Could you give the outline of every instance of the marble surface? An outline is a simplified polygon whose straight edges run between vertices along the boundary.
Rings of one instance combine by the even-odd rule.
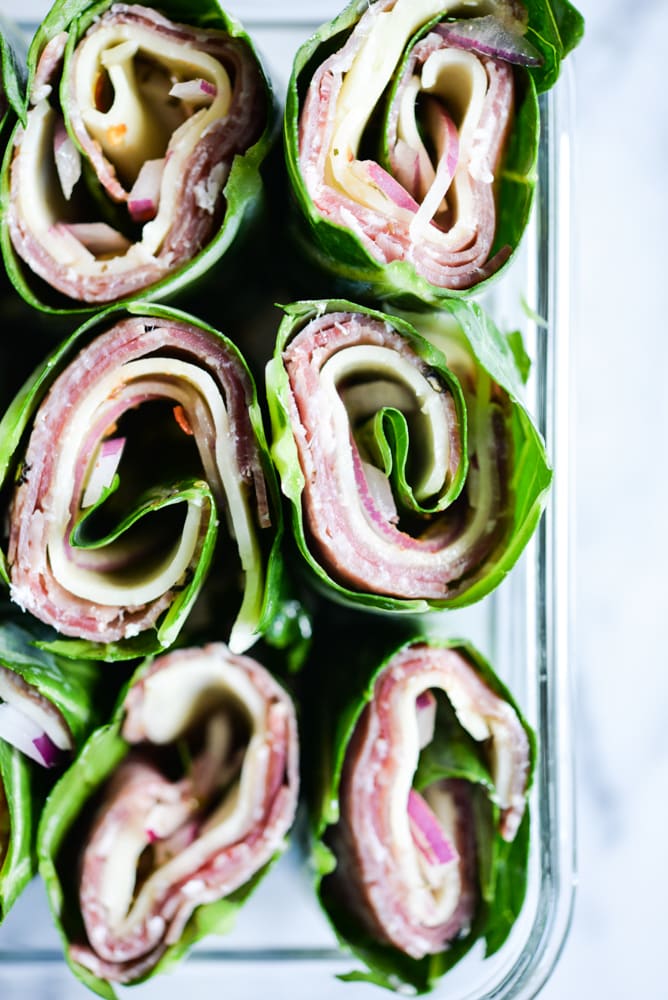
[[[667,594],[668,537],[662,515],[668,504],[664,451],[668,432],[668,397],[664,390],[668,345],[661,290],[665,268],[663,251],[668,223],[668,119],[665,106],[665,40],[668,36],[668,4],[663,0],[636,0],[631,9],[619,0],[580,0],[587,22],[587,37],[574,58],[576,106],[573,358],[574,579],[575,721],[577,765],[577,838],[579,881],[571,930],[559,963],[541,993],[541,999],[657,1000],[665,994],[665,837],[668,826],[668,771],[666,654],[661,641]],[[1,995],[71,1000],[88,995],[63,974],[29,969],[7,983],[0,970]],[[0,9],[32,20],[46,8],[39,0],[1,1]],[[224,992],[229,997],[243,996],[244,969],[239,967]],[[290,996],[290,983],[275,982],[273,996]],[[176,996],[166,979],[156,997]],[[294,2],[291,9],[306,15],[314,5]],[[358,989],[350,984],[341,995],[356,1000]],[[206,971],[192,973],[195,989]],[[326,986],[317,988],[323,1000],[329,999]],[[362,989],[364,998],[381,994]]]

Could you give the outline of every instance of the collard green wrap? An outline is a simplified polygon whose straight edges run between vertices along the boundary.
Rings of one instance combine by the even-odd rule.
[[[37,868],[36,849],[37,827],[44,802],[55,778],[69,762],[95,724],[99,723],[103,706],[100,665],[89,661],[66,660],[35,646],[40,634],[6,618],[0,626],[0,923]]]
[[[102,304],[119,303],[141,293],[162,301],[183,293],[222,261],[239,235],[258,215],[264,195],[260,169],[277,128],[276,104],[270,86],[248,36],[215,0],[167,0],[154,7],[82,0],[56,2],[39,27],[30,48],[24,121],[18,124],[9,144],[2,171],[2,247],[7,270],[18,291],[31,305],[49,312],[91,311]]]
[[[41,366],[16,397],[0,424],[0,473],[8,516],[8,542],[1,569],[13,601],[69,638],[55,641],[52,648],[106,660],[157,652],[174,642],[206,580],[217,585],[216,629],[238,652],[248,647],[269,620],[278,594],[280,521],[273,475],[253,379],[238,349],[218,331],[168,307],[138,302],[122,310],[109,310],[83,325]]]
[[[342,945],[352,951],[367,967],[342,978],[370,981],[400,991],[408,985],[420,993],[428,991],[482,937],[488,956],[501,948],[519,914],[526,890],[530,818],[526,804],[535,759],[535,739],[512,697],[482,656],[466,642],[417,636],[397,646],[397,639],[386,639],[384,653],[365,629],[348,629],[344,654],[336,638],[311,665],[321,697],[310,704],[314,723],[305,736],[305,782],[310,784],[317,893]]]
[[[272,455],[291,506],[294,536],[316,584],[341,603],[387,611],[416,613],[471,604],[498,585],[516,561],[540,519],[551,477],[542,440],[523,404],[520,373],[507,341],[478,307],[454,300],[437,316],[410,317],[433,337],[436,330],[441,338],[435,347],[406,320],[339,300],[289,304],[278,334],[274,357],[267,367],[266,384],[273,431]]]
[[[407,303],[411,297],[436,303],[445,297],[466,295],[501,270],[518,245],[528,220],[535,184],[539,121],[537,93],[555,83],[561,61],[582,35],[582,18],[566,0],[483,0],[466,4],[436,0],[353,0],[341,14],[314,34],[297,53],[288,90],[284,123],[285,155],[296,207],[294,233],[299,252],[335,280],[338,293]]]
[[[282,848],[294,817],[298,791],[298,745],[295,712],[288,694],[256,660],[234,655],[221,643],[176,650],[140,666],[110,723],[93,734],[78,758],[50,795],[39,830],[39,861],[53,915],[64,942],[67,960],[77,977],[103,997],[115,996],[110,983],[137,983],[170,965],[203,935],[228,931],[237,911]]]

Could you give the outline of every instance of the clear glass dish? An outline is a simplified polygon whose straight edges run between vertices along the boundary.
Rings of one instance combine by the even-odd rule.
[[[491,959],[483,959],[482,943],[439,982],[433,996],[457,1000],[535,997],[549,976],[568,932],[575,879],[573,776],[570,699],[569,474],[569,280],[571,113],[572,87],[568,64],[555,90],[540,99],[543,125],[539,157],[538,194],[529,230],[511,268],[481,301],[502,330],[521,329],[532,364],[526,398],[545,438],[555,472],[551,497],[537,533],[518,565],[495,593],[472,608],[448,613],[443,622],[448,634],[468,638],[485,654],[514,693],[539,739],[538,765],[531,798],[532,836],[528,893],[523,911],[506,945]],[[206,939],[172,972],[118,993],[136,998],[168,1000],[191,991],[201,1000],[225,997],[354,1000],[381,995],[377,986],[341,982],[335,977],[356,967],[355,959],[341,952],[312,892],[302,818],[290,848],[246,904],[229,936]],[[64,962],[59,940],[50,919],[43,888],[38,879],[30,885],[0,928],[0,994],[4,1000],[27,997],[78,999],[92,995],[76,981]],[[284,91],[296,49],[314,28],[337,13],[344,0],[289,0],[278,8],[260,0],[230,0],[225,8],[242,20],[265,58],[279,95]],[[24,8],[15,0],[3,4],[9,17],[36,21],[49,7],[33,1]],[[274,330],[267,330],[267,344],[273,343]]]

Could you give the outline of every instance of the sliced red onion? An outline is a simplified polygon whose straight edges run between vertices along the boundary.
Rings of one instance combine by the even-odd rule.
[[[416,199],[420,197],[423,181],[423,175],[425,171],[421,162],[421,155],[427,155],[424,150],[420,151],[413,148],[403,139],[399,139],[392,151],[392,167],[397,179]]]
[[[418,848],[430,864],[446,864],[458,858],[458,854],[452,843],[446,838],[436,817],[422,796],[411,788],[408,799],[408,812],[413,840]]]
[[[432,742],[434,734],[437,704],[435,695],[429,689],[420,694],[416,700],[416,708],[419,742],[420,750]]]
[[[199,78],[191,80],[180,82],[173,85],[169,92],[169,95],[190,104],[210,104],[217,94],[217,87],[209,81]]]
[[[395,500],[392,490],[390,481],[383,471],[372,464],[362,461],[362,468],[369,492],[378,510],[386,521],[393,523],[397,523],[399,519]]]
[[[427,225],[444,206],[444,200],[455,174],[459,158],[459,137],[457,127],[438,100],[430,99],[426,105],[427,124],[434,143],[438,159],[434,180],[426,193],[410,227],[411,234],[415,239],[415,233]]]
[[[493,15],[485,16],[443,23],[439,24],[436,30],[453,45],[497,58],[513,64],[528,66],[542,65],[542,57],[535,47],[522,35],[511,30]]]
[[[45,732],[35,721],[12,705],[3,701],[0,705],[0,740],[4,740],[26,756],[42,766],[50,767],[59,762],[62,753]]]
[[[54,743],[45,731],[42,735],[33,740],[33,745],[42,758],[42,762],[47,768],[59,765],[63,758],[63,751]]]
[[[389,173],[376,162],[371,160],[360,161],[365,168],[370,179],[390,200],[398,206],[414,212],[418,210],[418,204],[405,188]]]
[[[59,224],[55,228],[62,228],[82,244],[87,250],[96,255],[111,255],[124,254],[131,246],[130,241],[119,232],[107,224],[102,222],[95,223]]]
[[[56,170],[65,199],[69,201],[74,187],[80,178],[82,171],[81,155],[68,133],[62,118],[59,118],[55,127],[53,145]]]
[[[125,445],[126,438],[118,437],[103,440],[100,447],[85,489],[81,504],[82,509],[92,506],[100,499],[104,490],[108,488],[112,482],[118,468]]]
[[[128,210],[134,222],[145,222],[154,218],[157,213],[159,204],[162,178],[164,173],[165,158],[148,160],[143,163],[128,197]]]

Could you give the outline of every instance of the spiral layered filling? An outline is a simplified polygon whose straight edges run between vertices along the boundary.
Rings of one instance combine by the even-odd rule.
[[[526,733],[514,709],[483,681],[465,655],[455,648],[430,646],[418,641],[393,655],[376,679],[372,697],[360,717],[346,752],[339,797],[340,817],[330,839],[338,862],[328,887],[352,910],[377,940],[389,943],[415,959],[442,951],[454,939],[468,932],[479,902],[478,855],[486,846],[477,843],[476,798],[482,792],[478,785],[454,775],[415,786],[422,754],[445,735],[460,729],[478,747],[489,768],[494,787],[493,798],[499,808],[499,833],[511,842],[523,817],[530,765],[530,750]]]
[[[219,335],[186,322],[145,316],[121,320],[88,344],[57,377],[35,415],[10,509],[8,556],[12,600],[64,634],[106,643],[133,636],[155,625],[162,614],[181,602],[190,605],[211,558],[219,521],[227,527],[223,569],[233,581],[242,580],[243,597],[230,642],[239,650],[251,642],[263,599],[264,573],[259,534],[270,522],[258,432],[252,420],[253,388],[249,373],[235,349]],[[173,641],[178,623],[174,620],[161,638],[164,646]]]
[[[288,696],[261,665],[247,657],[233,656],[223,644],[212,644],[204,647],[175,651],[158,658],[128,693],[121,733],[131,749],[99,793],[96,812],[80,847],[79,902],[88,941],[71,944],[71,957],[108,981],[131,982],[153,967],[166,948],[178,941],[195,908],[226,897],[257,874],[282,846],[294,816],[298,791],[297,732],[294,708]]]
[[[79,40],[68,30],[53,37],[42,51],[33,83],[26,127],[18,131],[12,159],[8,224],[13,248],[32,271],[69,298],[90,304],[118,301],[179,270],[207,246],[221,226],[226,204],[224,190],[235,155],[244,152],[258,139],[266,125],[267,110],[262,78],[255,57],[245,43],[222,32],[173,23],[161,14],[141,5],[115,4],[94,20]]]
[[[310,550],[334,580],[357,590],[400,598],[445,599],[464,591],[483,571],[505,530],[507,514],[507,465],[511,442],[505,426],[503,392],[477,367],[471,355],[462,385],[440,355],[440,367],[426,361],[416,345],[418,338],[404,333],[387,317],[385,321],[361,312],[330,312],[312,319],[283,348],[281,359],[288,376],[287,410],[303,476],[302,507]]]
[[[309,197],[322,217],[353,232],[372,257],[384,264],[397,260],[408,261],[430,284],[445,288],[466,290],[494,272],[509,257],[509,245],[493,251],[497,220],[496,185],[513,116],[514,74],[512,63],[451,28],[453,22],[437,20],[460,12],[461,5],[434,0],[377,0],[363,13],[344,45],[332,53],[317,68],[304,99],[299,126],[299,165]],[[470,21],[455,22],[464,25],[494,22],[493,16],[475,17],[489,5],[479,4],[465,11]],[[514,50],[509,55],[514,62],[525,59]],[[378,131],[383,132],[379,150],[375,148]]]

